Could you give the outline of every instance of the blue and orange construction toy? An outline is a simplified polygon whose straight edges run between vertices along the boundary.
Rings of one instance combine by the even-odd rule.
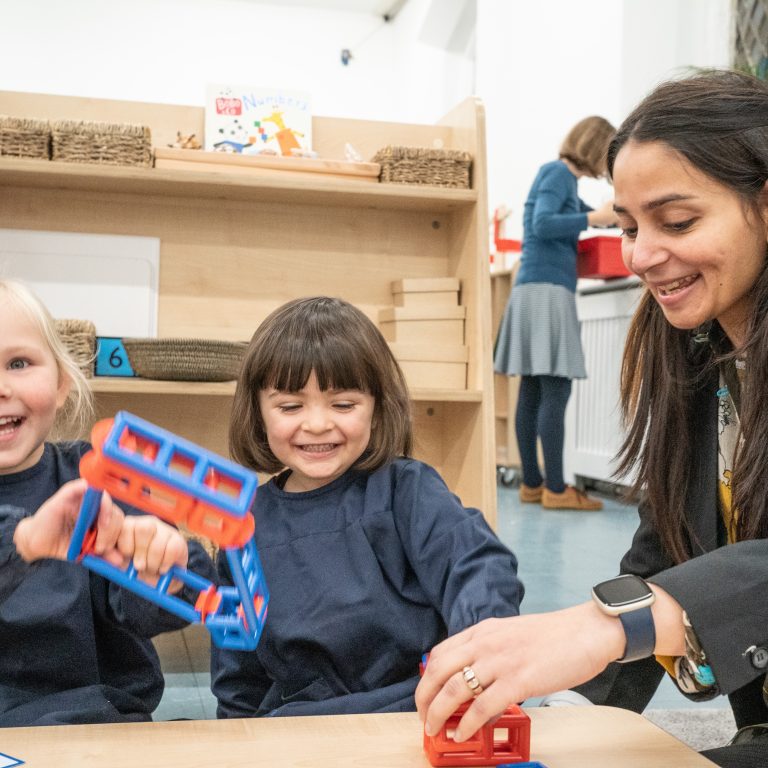
[[[517,705],[510,705],[496,721],[483,725],[472,737],[461,743],[456,743],[451,735],[455,730],[461,718],[470,706],[471,700],[461,705],[445,722],[439,733],[429,736],[424,732],[423,748],[430,764],[437,767],[448,766],[500,766],[510,764],[533,767],[539,764],[527,762],[530,756],[530,717]],[[420,666],[420,674],[423,675],[428,661],[428,654],[424,654]]]
[[[80,463],[80,475],[89,482],[67,554],[69,560],[76,561],[191,623],[202,623],[210,632],[214,643],[224,649],[251,650],[256,648],[265,622],[269,595],[254,540],[254,520],[250,512],[258,483],[255,473],[134,415],[121,411],[113,418],[97,422],[92,431],[92,450],[83,456]],[[109,492],[112,497],[174,524],[183,524],[191,531],[210,539],[225,552],[235,587],[217,586],[198,574],[175,566],[162,576],[155,587],[140,580],[132,561],[124,571],[93,554],[96,532],[94,527],[103,490]],[[174,578],[200,593],[194,605],[167,591]]]

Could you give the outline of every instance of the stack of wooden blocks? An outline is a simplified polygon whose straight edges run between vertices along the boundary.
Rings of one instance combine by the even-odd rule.
[[[466,389],[468,349],[464,344],[464,328],[466,308],[459,305],[459,278],[413,278],[392,282],[393,306],[379,310],[379,326],[403,371],[410,388]]]

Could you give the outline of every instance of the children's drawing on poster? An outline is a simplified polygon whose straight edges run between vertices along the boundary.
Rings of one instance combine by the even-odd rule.
[[[311,115],[309,94],[297,91],[228,85],[208,85],[206,96],[205,123],[205,150],[246,154],[275,154],[287,156],[303,155],[311,152]]]

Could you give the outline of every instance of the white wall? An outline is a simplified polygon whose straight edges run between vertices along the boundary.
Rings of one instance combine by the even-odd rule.
[[[471,54],[453,53],[422,41],[422,25],[435,0],[410,0],[390,24],[371,14],[267,4],[237,0],[0,0],[0,89],[180,104],[203,105],[206,82],[226,82],[308,90],[312,95],[315,114],[410,122],[433,122],[472,91],[474,66]],[[340,62],[340,49],[351,48],[354,58],[346,68]]]
[[[564,133],[580,118],[596,112],[618,123],[634,103],[657,82],[688,66],[728,65],[730,0],[477,0],[477,26],[473,25],[474,0],[409,0],[390,24],[371,14],[230,0],[0,0],[0,89],[172,103],[203,105],[205,82],[229,82],[309,90],[315,114],[410,122],[433,122],[469,94],[476,93],[484,100],[487,112],[490,210],[502,204],[512,209],[508,237],[520,236],[522,205],[537,167],[555,156]],[[585,184],[582,193],[591,203],[606,195],[605,186]],[[340,49],[351,48],[354,57],[347,68],[340,64]]]
[[[489,210],[503,204],[512,210],[507,229],[508,237],[520,237],[522,206],[539,165],[556,157],[561,140],[573,123],[590,114],[600,114],[618,125],[635,103],[657,83],[691,66],[728,66],[731,0],[535,0],[479,0],[477,30],[477,92],[483,97],[488,115]],[[584,198],[594,204],[611,191],[588,180],[581,185]]]

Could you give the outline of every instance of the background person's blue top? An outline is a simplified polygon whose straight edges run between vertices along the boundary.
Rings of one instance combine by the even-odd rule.
[[[542,165],[533,183],[524,207],[523,224],[523,249],[516,284],[529,283],[551,283],[563,286],[575,293],[577,279],[576,254],[579,233],[588,227],[587,212],[593,210],[578,197],[577,179],[561,159]]]

